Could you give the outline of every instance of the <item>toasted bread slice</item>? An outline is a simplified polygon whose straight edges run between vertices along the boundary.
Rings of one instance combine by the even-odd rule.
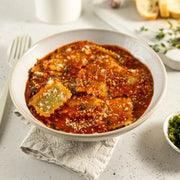
[[[170,16],[170,14],[168,9],[167,0],[159,0],[159,4],[160,16],[164,18],[166,18]]]
[[[153,20],[157,18],[159,13],[158,0],[136,0],[135,3],[136,1],[135,5],[136,3],[137,10],[142,17],[147,20]]]
[[[170,13],[170,16],[173,18],[180,18],[180,0],[167,0],[168,9]]]

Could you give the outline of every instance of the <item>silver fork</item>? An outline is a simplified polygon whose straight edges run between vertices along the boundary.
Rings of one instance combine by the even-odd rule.
[[[8,54],[8,63],[12,68],[17,61],[24,53],[29,48],[31,44],[31,40],[30,36],[26,35],[22,35],[24,36],[19,36],[14,39],[9,49]],[[4,110],[8,93],[8,88],[9,84],[10,76],[9,76],[7,81],[6,82],[1,94],[0,99],[0,123],[1,123]]]

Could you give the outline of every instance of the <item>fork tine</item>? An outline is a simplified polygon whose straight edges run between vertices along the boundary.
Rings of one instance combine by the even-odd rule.
[[[22,39],[21,42],[21,47],[19,55],[18,59],[19,58],[23,55],[23,54],[25,51],[25,46],[26,40],[26,36],[22,36],[21,39]]]
[[[19,35],[18,40],[16,51],[14,58],[14,59],[18,59],[19,57],[19,55],[21,47],[21,46],[22,39]]]
[[[31,41],[31,40],[30,36],[26,35],[25,37],[25,41],[24,52],[28,50],[27,49],[30,47]]]
[[[21,47],[19,55],[18,59],[19,58],[23,55],[25,51],[28,51],[26,50],[30,47],[31,41],[31,40],[30,36],[26,35],[24,35],[23,37],[22,35]]]
[[[19,59],[23,54],[30,46],[31,42],[31,40],[30,36],[26,35],[22,35],[24,36],[18,36],[13,42],[11,46],[11,48],[8,60],[9,64],[13,65],[11,64],[15,63],[13,62]]]
[[[16,40],[15,38],[10,48],[8,62],[10,63],[15,56],[17,45],[19,36],[18,38],[17,36]]]

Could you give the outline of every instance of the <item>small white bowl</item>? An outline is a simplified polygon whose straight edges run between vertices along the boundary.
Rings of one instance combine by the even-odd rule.
[[[175,70],[180,70],[180,58],[179,60],[180,54],[180,50],[178,49],[172,49],[174,50],[169,50],[166,55],[162,54],[163,53],[158,53],[158,54],[161,58],[165,65],[166,65],[171,68]]]
[[[179,153],[180,153],[180,148],[179,148],[173,144],[171,140],[170,140],[168,136],[168,132],[169,122],[170,118],[172,118],[176,115],[180,114],[180,111],[176,111],[178,112],[174,112],[172,113],[168,116],[166,118],[163,125],[163,129],[165,137],[170,146]]]

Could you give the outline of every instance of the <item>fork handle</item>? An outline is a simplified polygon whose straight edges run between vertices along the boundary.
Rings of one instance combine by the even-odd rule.
[[[0,97],[0,125],[2,120],[4,110],[6,103],[8,93],[9,79],[8,77],[8,80],[6,82]]]

